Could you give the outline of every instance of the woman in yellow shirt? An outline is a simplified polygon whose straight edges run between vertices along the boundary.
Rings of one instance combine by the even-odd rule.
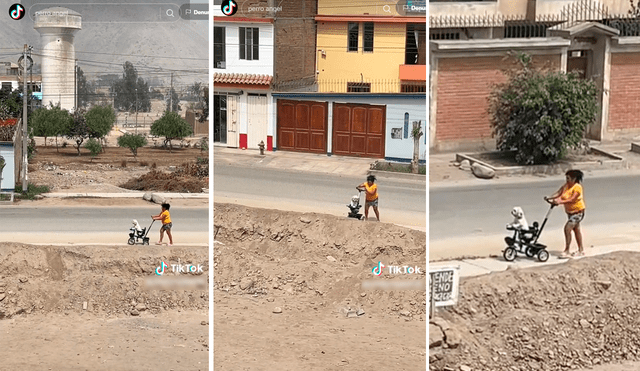
[[[564,227],[565,241],[565,248],[560,257],[569,257],[571,239],[571,231],[573,231],[578,245],[577,256],[584,256],[584,251],[580,226],[580,222],[583,220],[586,209],[583,196],[583,189],[581,185],[583,174],[580,170],[570,170],[566,172],[566,182],[559,190],[549,197],[544,198],[557,205],[563,204],[568,217],[568,220]]]
[[[369,175],[367,178],[367,182],[360,185],[356,187],[357,190],[366,192],[365,213],[365,220],[368,220],[368,215],[369,207],[372,206],[374,211],[376,215],[377,221],[380,221],[378,207],[378,197],[377,186],[375,183],[376,179],[374,175]]]

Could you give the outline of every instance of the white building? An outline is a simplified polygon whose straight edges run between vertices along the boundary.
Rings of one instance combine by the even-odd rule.
[[[269,151],[273,148],[273,138],[274,126],[271,90],[274,67],[274,30],[272,18],[248,18],[223,15],[216,1],[214,7],[214,99],[213,140],[215,144],[241,148],[257,148],[261,140]]]

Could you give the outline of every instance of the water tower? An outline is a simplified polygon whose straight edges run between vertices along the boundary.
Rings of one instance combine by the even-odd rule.
[[[53,7],[35,12],[35,23],[34,28],[40,33],[43,53],[42,60],[42,105],[48,105],[51,101],[55,106],[59,101],[61,108],[73,111],[75,107],[76,86],[75,81],[75,51],[73,42],[75,33],[81,29],[81,15],[70,9],[59,7]]]

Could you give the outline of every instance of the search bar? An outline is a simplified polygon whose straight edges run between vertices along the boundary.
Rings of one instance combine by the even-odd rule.
[[[132,3],[41,3],[30,6],[28,13],[32,20],[34,20],[36,13],[53,7],[60,7],[67,8],[81,14],[83,24],[88,23],[140,23],[173,22],[177,21],[181,18],[180,11],[181,7],[176,4],[170,3]]]

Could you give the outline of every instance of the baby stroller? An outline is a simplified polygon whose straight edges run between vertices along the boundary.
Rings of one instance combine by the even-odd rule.
[[[364,215],[358,212],[362,206],[360,204],[360,195],[362,192],[361,190],[358,195],[354,195],[351,200],[351,203],[346,205],[349,209],[348,217],[351,218],[355,218],[360,220],[364,220]]]
[[[525,254],[528,258],[536,257],[541,262],[545,262],[549,259],[549,254],[546,250],[546,245],[537,242],[540,235],[546,223],[551,211],[556,205],[547,200],[547,201],[552,204],[546,215],[541,226],[539,227],[538,222],[534,222],[527,230],[507,226],[507,229],[515,231],[513,237],[505,237],[505,242],[507,243],[507,247],[503,252],[503,257],[508,261],[514,261],[518,253]]]
[[[147,228],[143,228],[139,225],[138,221],[134,219],[132,222],[133,226],[130,229],[129,237],[128,242],[129,245],[133,245],[137,243],[142,239],[142,245],[149,245],[149,239],[147,236],[155,220],[152,220],[151,225]]]

